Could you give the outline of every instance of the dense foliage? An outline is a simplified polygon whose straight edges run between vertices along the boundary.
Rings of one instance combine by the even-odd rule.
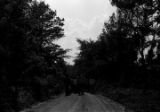
[[[65,63],[64,59],[66,55],[67,50],[62,49],[59,45],[55,44],[54,41],[61,38],[64,34],[63,25],[64,19],[59,18],[56,13],[56,11],[51,10],[50,7],[43,2],[34,1],[30,0],[0,0],[0,63],[0,110],[8,112],[12,111],[17,111],[33,103],[46,99],[63,91],[63,84],[64,86],[63,80],[65,76]]]
[[[73,91],[80,91],[76,87],[83,89],[83,91],[96,92],[100,92],[104,93],[108,91],[118,99],[120,96],[124,99],[123,93],[118,89],[118,95],[113,93],[112,94],[112,89],[119,88],[129,88],[131,91],[136,90],[141,92],[141,94],[137,95],[137,99],[148,90],[160,91],[160,84],[159,80],[160,68],[160,43],[159,39],[160,33],[160,0],[110,0],[112,4],[117,7],[117,12],[112,15],[107,22],[105,22],[101,33],[96,41],[90,40],[77,40],[80,46],[79,48],[80,52],[75,60],[75,65],[66,65],[64,60],[66,57],[67,50],[62,49],[62,48],[54,42],[63,37],[64,33],[63,24],[64,26],[64,19],[58,17],[56,11],[51,10],[48,5],[41,1],[40,2],[33,0],[0,0],[0,77],[0,110],[3,112],[16,112],[34,103],[48,99],[64,91],[65,90],[68,95]],[[150,93],[143,95],[146,97],[150,97]],[[156,96],[152,99],[157,99],[158,94]],[[127,95],[130,97],[131,92]],[[135,94],[138,92],[132,92]]]
[[[80,47],[80,52],[75,61],[75,66],[77,66],[77,73],[85,74],[85,77],[94,78],[97,82],[97,90],[101,87],[103,91],[105,86],[111,85],[117,87],[131,87],[145,89],[160,89],[159,86],[160,85],[159,80],[160,67],[159,58],[159,33],[160,25],[159,21],[160,13],[160,2],[157,0],[115,0],[111,0],[111,3],[117,7],[117,12],[113,14],[110,18],[108,22],[105,22],[104,27],[102,32],[99,36],[97,41],[78,40]]]

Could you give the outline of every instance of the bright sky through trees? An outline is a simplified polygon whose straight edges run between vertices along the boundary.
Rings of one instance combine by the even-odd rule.
[[[103,24],[115,10],[115,8],[111,6],[110,1],[108,0],[45,0],[45,2],[49,4],[51,8],[57,10],[58,16],[59,16],[65,19],[65,27],[64,25],[65,33],[65,37],[59,40],[58,43],[64,48],[71,49],[73,50],[68,53],[73,57],[71,58],[66,61],[72,64],[72,61],[76,55],[76,54],[78,51],[77,49],[78,45],[76,41],[77,38],[87,39],[90,38],[95,40],[100,33],[103,27]]]

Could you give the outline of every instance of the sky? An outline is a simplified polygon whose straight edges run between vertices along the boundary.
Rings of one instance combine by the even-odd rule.
[[[110,1],[108,0],[44,0],[52,9],[57,11],[57,15],[62,18],[66,19],[65,20],[64,24],[65,24],[64,28],[65,36],[57,42],[60,45],[65,49],[71,49],[71,51],[67,54],[71,56],[71,58],[70,59],[66,59],[66,60],[69,64],[73,64],[73,59],[75,58],[79,51],[78,50],[78,44],[76,41],[77,38],[84,39],[89,39],[96,40],[98,36],[101,32],[104,24],[104,22],[108,20],[109,16],[111,16],[114,11],[115,13],[116,8],[111,6]]]

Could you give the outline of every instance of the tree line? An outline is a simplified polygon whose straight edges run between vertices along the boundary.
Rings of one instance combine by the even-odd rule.
[[[57,40],[64,37],[64,19],[57,16],[57,12],[53,10],[43,1],[27,0],[0,0],[0,110],[3,112],[16,112],[24,108],[28,107],[32,104],[41,101],[46,100],[70,89],[69,80],[74,82],[81,77],[85,84],[85,91],[91,92],[99,91],[103,91],[110,86],[115,87],[136,88],[145,89],[143,90],[152,89],[160,90],[159,74],[160,72],[160,60],[159,62],[160,54],[159,52],[160,48],[160,43],[159,39],[160,33],[160,0],[110,0],[111,4],[117,8],[117,12],[112,15],[104,24],[103,30],[96,41],[90,40],[85,40],[77,39],[80,51],[77,57],[74,61],[75,63],[73,66],[67,65],[64,59],[68,56],[65,54],[69,51],[62,48],[54,42]]]
[[[64,80],[66,72],[65,62],[64,59],[68,50],[63,49],[54,42],[64,36],[64,31],[63,27],[64,23],[64,19],[57,16],[57,12],[51,9],[46,3],[42,1],[30,0],[0,0],[0,110],[3,112],[16,112],[36,102],[45,100],[49,98],[62,92],[64,88]]]
[[[104,91],[107,87],[113,86],[114,87],[123,87],[127,88],[129,87],[143,89],[145,90],[150,89],[155,89],[160,90],[159,86],[160,86],[159,80],[160,80],[159,76],[160,70],[160,59],[159,61],[160,55],[159,51],[160,49],[160,43],[159,39],[160,33],[160,0],[110,0],[111,4],[117,8],[116,12],[112,14],[108,21],[105,22],[103,29],[101,33],[96,41],[90,40],[84,40],[78,39],[79,47],[80,52],[75,60],[75,65],[76,73],[84,74],[82,75],[89,79],[96,79],[96,90]]]

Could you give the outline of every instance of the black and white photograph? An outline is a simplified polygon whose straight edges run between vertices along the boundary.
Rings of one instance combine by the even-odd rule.
[[[160,112],[160,0],[0,0],[0,112]]]

